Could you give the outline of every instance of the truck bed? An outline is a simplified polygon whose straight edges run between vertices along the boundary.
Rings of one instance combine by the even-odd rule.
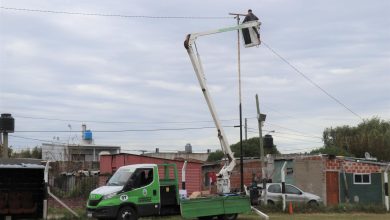
[[[242,213],[249,212],[251,208],[249,196],[244,195],[228,194],[230,195],[223,195],[221,196],[217,195],[209,197],[181,200],[181,205],[180,205],[182,217],[189,219],[190,218],[194,218],[212,216],[216,216]]]

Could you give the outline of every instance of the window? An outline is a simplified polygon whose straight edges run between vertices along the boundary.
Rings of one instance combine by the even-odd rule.
[[[290,185],[286,185],[286,193],[289,194],[294,194],[298,195],[302,194],[300,190],[295,187]]]
[[[354,173],[354,184],[371,184],[371,174],[360,174]]]
[[[275,193],[281,193],[281,186],[278,184],[273,184],[268,187],[268,192]]]

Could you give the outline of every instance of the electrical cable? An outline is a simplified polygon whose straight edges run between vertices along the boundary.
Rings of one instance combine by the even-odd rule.
[[[21,118],[39,120],[59,121],[68,122],[72,122],[89,123],[93,123],[112,124],[178,124],[197,123],[208,123],[215,122],[210,120],[206,121],[179,121],[173,122],[175,121],[159,122],[145,122],[125,121],[102,121],[88,120],[84,120],[64,119],[52,118],[40,117],[24,116],[20,116],[16,115],[15,118]],[[220,120],[223,121],[238,121],[238,119],[226,119],[224,120]]]
[[[113,14],[91,13],[80,12],[58,11],[50,10],[34,9],[24,8],[20,8],[8,7],[0,6],[1,9],[6,10],[20,11],[29,12],[48,13],[55,14],[79,15],[86,16],[91,16],[112,17],[129,18],[156,19],[200,19],[205,20],[226,19],[232,19],[232,17],[222,16],[221,17],[215,16],[159,16],[137,15],[133,15]]]
[[[146,132],[165,131],[169,131],[188,130],[196,130],[207,129],[216,128],[213,126],[206,126],[202,127],[197,127],[177,128],[168,128],[148,129],[135,129],[115,130],[93,130],[93,132],[98,133],[112,133],[131,132]],[[31,131],[25,130],[26,131],[21,130],[20,131],[16,131],[14,132],[21,133],[65,133],[63,132],[69,133],[70,131],[60,130],[29,130]],[[227,127],[234,128],[234,126],[224,126],[222,127]],[[80,131],[72,131],[73,132],[82,132]]]
[[[322,140],[322,138],[318,136],[315,136],[303,134],[296,134],[292,133],[282,132],[271,130],[264,130],[262,131],[276,133],[276,134],[280,134],[293,135],[298,136],[311,138],[320,139]],[[252,128],[248,128],[250,127],[246,128],[251,131],[252,133],[252,131],[256,131],[256,129]]]
[[[34,138],[25,137],[16,135],[11,135],[11,134],[8,136],[12,137],[19,138],[23,139],[32,140],[43,142],[48,142],[60,144],[67,144],[67,143],[56,141],[50,140],[46,140]]]
[[[358,114],[351,109],[339,100],[324,89],[312,80],[296,67],[289,62],[288,60],[283,57],[273,49],[267,44],[263,41],[262,43],[273,53],[288,65],[294,70],[298,73],[309,82],[313,85],[319,89],[325,94],[336,102],[343,107],[356,116],[362,120],[364,119]]]

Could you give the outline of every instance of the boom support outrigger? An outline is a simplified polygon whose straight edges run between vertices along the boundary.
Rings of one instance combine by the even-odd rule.
[[[252,21],[240,25],[214,30],[203,32],[188,34],[184,43],[184,47],[186,48],[194,69],[200,85],[202,91],[205,98],[214,122],[217,128],[218,136],[223,152],[226,156],[228,160],[227,162],[219,172],[217,175],[217,189],[218,193],[230,193],[230,176],[236,164],[236,160],[235,159],[220,121],[217,114],[216,110],[205,81],[204,73],[200,58],[198,52],[194,53],[193,45],[195,45],[195,42],[198,37],[208,35],[226,32],[230,31],[239,30],[246,28],[250,31],[254,28],[259,28],[260,22],[256,21]],[[256,41],[249,46],[255,46],[260,44],[260,41]]]

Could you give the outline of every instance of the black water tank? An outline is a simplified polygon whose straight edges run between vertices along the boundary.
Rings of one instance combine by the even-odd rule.
[[[271,148],[275,145],[273,143],[273,139],[272,135],[267,135],[269,134],[265,135],[263,139],[265,149],[266,148]]]
[[[12,132],[14,132],[15,122],[14,124],[14,119],[11,115],[11,114],[6,113],[2,113],[0,119],[0,132],[14,133]]]

